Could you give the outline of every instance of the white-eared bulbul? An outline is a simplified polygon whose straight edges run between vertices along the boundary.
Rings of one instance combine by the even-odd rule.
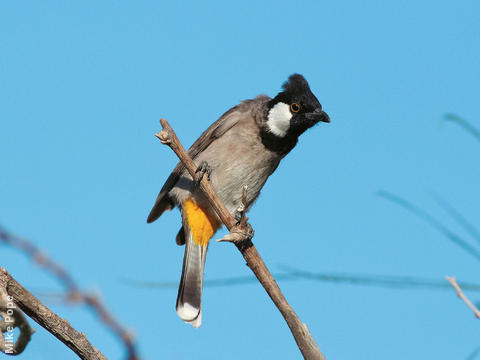
[[[302,75],[294,74],[283,85],[282,91],[273,98],[263,95],[258,96],[254,99],[245,101],[227,111],[198,138],[189,150],[189,154],[202,171],[207,171],[210,180],[218,195],[228,210],[234,215],[241,204],[243,185],[248,186],[247,201],[247,210],[258,197],[267,179],[277,167],[281,159],[293,149],[302,133],[319,122],[330,122],[329,118]],[[173,171],[162,188],[148,217],[147,223],[154,222],[163,212],[178,206],[182,216],[182,226],[176,238],[177,244],[185,246],[183,265],[176,306],[177,313],[186,322],[196,327],[201,326],[201,300],[205,260],[209,241],[222,224],[197,185],[180,162]]]

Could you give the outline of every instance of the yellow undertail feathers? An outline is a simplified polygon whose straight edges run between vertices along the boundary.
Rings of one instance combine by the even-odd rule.
[[[210,239],[218,229],[219,225],[215,217],[210,214],[192,200],[187,198],[183,206],[184,211],[194,242],[199,245],[203,246],[207,245]]]

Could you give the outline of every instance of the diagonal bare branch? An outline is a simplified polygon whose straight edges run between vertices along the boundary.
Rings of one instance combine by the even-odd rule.
[[[469,355],[466,359],[467,360],[472,360],[476,359],[478,354],[480,354],[480,345],[479,347],[475,348]]]
[[[479,141],[480,141],[480,130],[463,118],[455,114],[451,113],[448,113],[444,115],[444,119],[448,121],[450,121],[459,125],[460,126],[474,137]]]
[[[0,291],[4,292],[23,312],[56,337],[76,353],[81,359],[88,360],[107,360],[107,358],[89,342],[85,334],[77,331],[66,320],[61,318],[44,305],[44,304],[19,284],[4,268],[0,267]]]
[[[455,278],[456,277],[452,277],[446,276],[446,280],[449,281],[452,286],[453,286],[457,293],[457,295],[473,312],[475,316],[475,317],[480,319],[480,312],[471,301],[467,298],[458,284]]]
[[[475,258],[480,261],[480,251],[466,241],[465,240],[442,224],[432,216],[426,212],[410,202],[398,196],[386,191],[379,191],[377,195],[394,203],[402,207],[412,213],[426,222],[432,226],[440,232],[452,242],[456,245]]]
[[[473,224],[469,222],[466,218],[451,205],[447,201],[443,200],[439,195],[434,195],[435,199],[440,206],[467,232],[476,240],[479,245],[480,243],[480,233]]]
[[[0,351],[8,355],[18,355],[22,353],[30,341],[32,335],[35,331],[30,326],[25,316],[18,308],[15,304],[12,297],[8,295],[4,289],[0,287],[0,318],[1,316],[0,325]],[[20,333],[16,341],[14,343],[14,329],[19,328]]]
[[[120,339],[127,351],[127,360],[138,360],[139,358],[136,348],[134,339],[131,333],[122,326],[110,312],[105,305],[97,295],[88,293],[81,291],[73,278],[62,266],[51,259],[30,241],[26,239],[11,234],[4,230],[0,229],[0,242],[4,243],[20,250],[32,259],[36,264],[50,273],[58,280],[65,289],[67,298],[70,302],[84,304]]]
[[[212,206],[222,221],[235,239],[234,243],[243,256],[247,263],[274,303],[281,313],[287,323],[304,358],[310,360],[324,360],[325,358],[309,331],[307,325],[302,323],[293,309],[286,300],[276,282],[267,268],[251,240],[253,236],[253,230],[246,221],[238,224],[222,203],[207,178],[200,178],[196,172],[197,167],[186,151],[183,147],[170,125],[165,119],[161,119],[162,131],[156,134],[163,144],[168,145],[178,156],[194,180],[199,182],[201,189]],[[237,235],[242,235],[241,240]]]

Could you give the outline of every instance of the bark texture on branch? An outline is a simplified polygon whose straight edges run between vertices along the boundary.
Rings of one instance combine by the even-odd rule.
[[[18,355],[22,353],[28,344],[34,331],[30,326],[26,318],[23,314],[17,307],[14,302],[12,297],[8,295],[4,289],[0,287],[0,333],[1,331],[0,340],[0,351],[8,355]],[[14,329],[19,328],[20,333],[16,341],[14,343]]]
[[[208,179],[196,173],[197,166],[190,157],[178,139],[174,131],[170,125],[164,118],[160,120],[163,130],[156,134],[163,144],[168,145],[177,155],[194,180],[199,182],[200,187],[208,200],[222,221],[230,232],[230,237],[226,236],[223,240],[233,242],[241,253],[249,266],[272,300],[281,313],[287,323],[304,358],[308,360],[326,360],[312,336],[306,324],[302,323],[292,307],[288,304],[279,287],[252,242],[253,231],[248,223],[244,213],[242,213],[242,220],[238,223],[228,211],[219,198]]]
[[[75,352],[81,359],[88,360],[107,360],[107,358],[89,342],[85,334],[79,332],[72,327],[67,320],[61,318],[44,305],[43,303],[29,292],[12,277],[4,268],[0,267],[0,289],[8,296],[12,298],[14,303],[27,315]]]
[[[4,230],[0,229],[0,241],[6,244],[18,249],[30,258],[39,266],[44,269],[55,277],[65,289],[67,301],[72,304],[83,304],[87,306],[102,323],[106,325],[123,344],[127,352],[127,360],[139,360],[140,358],[137,352],[134,337],[114,316],[108,309],[106,305],[102,302],[100,297],[95,294],[83,292],[68,271],[58,263],[53,260],[39,249],[35,244],[27,239],[16,236]]]

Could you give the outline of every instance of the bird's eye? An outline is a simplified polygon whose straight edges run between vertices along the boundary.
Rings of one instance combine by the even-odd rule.
[[[300,106],[298,103],[292,103],[290,106],[290,108],[291,112],[295,113],[299,112],[301,107]]]

